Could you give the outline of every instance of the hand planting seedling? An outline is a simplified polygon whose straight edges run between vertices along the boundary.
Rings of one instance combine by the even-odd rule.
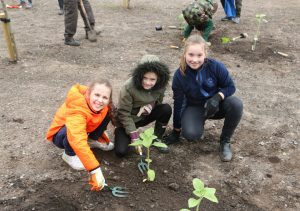
[[[216,190],[217,189],[213,188],[204,187],[204,183],[199,179],[198,178],[194,178],[193,181],[193,185],[194,189],[193,194],[199,198],[197,199],[193,198],[189,198],[188,203],[188,207],[191,208],[196,207],[196,211],[199,211],[199,207],[201,202],[203,198],[205,198],[213,202],[218,203],[218,200],[215,195]],[[188,209],[182,209],[179,211],[191,211]]]
[[[252,51],[254,51],[256,47],[256,44],[258,40],[258,38],[260,34],[260,27],[262,22],[268,23],[266,22],[269,22],[265,19],[266,15],[264,14],[256,14],[256,19],[258,22],[257,31],[256,29],[256,34],[254,36],[254,42],[252,46]]]
[[[142,133],[140,134],[140,138],[136,141],[133,143],[129,145],[132,146],[144,146],[147,150],[146,157],[145,161],[147,162],[147,179],[142,180],[145,181],[154,181],[155,177],[155,171],[151,169],[150,168],[150,164],[152,161],[150,158],[150,148],[151,146],[160,147],[167,147],[167,145],[163,143],[159,142],[152,142],[157,139],[157,136],[154,135],[154,130],[153,128],[149,128]]]

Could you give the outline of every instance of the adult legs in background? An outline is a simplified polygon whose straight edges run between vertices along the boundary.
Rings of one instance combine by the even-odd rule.
[[[84,22],[85,26],[86,35],[86,39],[89,39],[89,41],[94,42],[98,41],[97,40],[96,35],[97,35],[95,31],[93,31],[95,24],[95,20],[91,6],[88,0],[82,0],[86,14],[84,12],[81,6],[80,5],[80,0],[78,2],[78,6],[79,10]],[[91,30],[88,26],[89,23],[91,27]]]
[[[58,0],[59,9],[60,9],[58,14],[61,15],[65,14],[64,13],[64,0]]]
[[[241,16],[242,2],[242,0],[235,0],[236,13],[236,17],[240,18]]]
[[[65,18],[64,23],[65,21],[65,34],[64,32],[65,39],[65,43],[66,45],[75,46],[80,46],[80,42],[75,40],[74,40],[73,36],[75,35],[77,27],[78,15],[78,0],[64,0]]]

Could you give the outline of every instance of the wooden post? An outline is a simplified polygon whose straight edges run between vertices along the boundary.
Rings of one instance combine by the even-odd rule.
[[[128,9],[129,7],[130,0],[123,0],[123,6]]]
[[[4,4],[3,0],[1,0],[2,6],[2,7],[4,11],[0,13],[0,19],[2,23],[4,36],[7,46],[9,54],[10,60],[12,62],[17,62],[18,58],[16,46],[13,35],[11,31],[10,24],[10,20],[8,17],[5,4]]]

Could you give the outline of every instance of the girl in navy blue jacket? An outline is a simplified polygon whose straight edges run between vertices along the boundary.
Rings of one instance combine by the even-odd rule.
[[[227,69],[223,63],[206,57],[207,53],[207,48],[205,40],[200,35],[196,34],[191,36],[186,40],[184,53],[181,59],[180,66],[174,74],[172,86],[174,103],[173,126],[173,131],[165,140],[167,145],[177,142],[181,133],[183,137],[190,141],[200,139],[203,133],[204,125],[206,119],[225,119],[220,139],[220,157],[222,161],[229,161],[233,158],[230,146],[230,140],[242,116],[243,106],[241,100],[233,95],[235,91],[235,85]]]

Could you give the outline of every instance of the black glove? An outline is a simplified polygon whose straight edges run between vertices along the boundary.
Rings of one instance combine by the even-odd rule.
[[[219,110],[219,106],[220,102],[222,99],[222,98],[219,94],[215,94],[214,96],[207,100],[204,106],[205,110],[205,111],[204,115],[206,119],[211,117],[215,115]]]
[[[169,145],[174,143],[179,142],[180,133],[181,132],[174,129],[173,130],[169,135],[168,135],[164,138],[163,139],[165,144]]]

